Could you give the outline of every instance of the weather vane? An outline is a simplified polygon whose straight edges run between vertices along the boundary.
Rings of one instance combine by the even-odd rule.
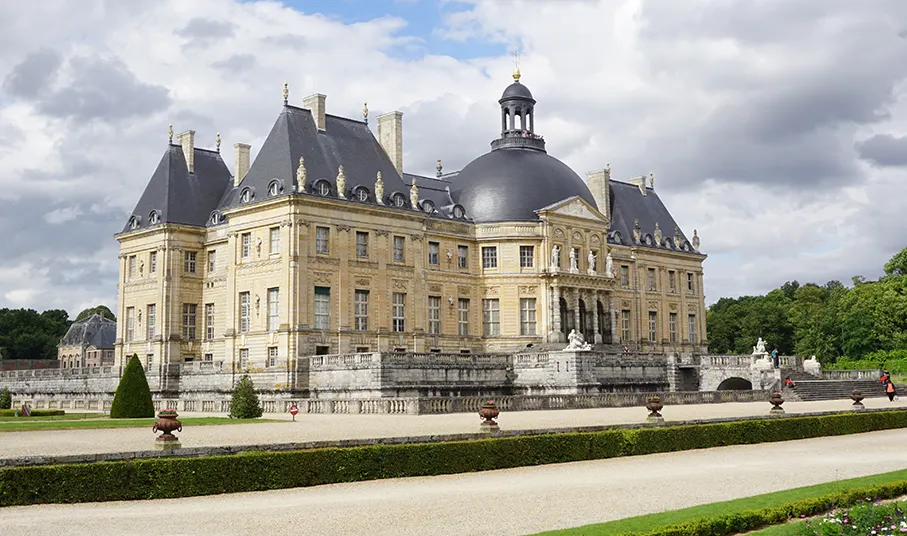
[[[515,49],[513,53],[514,66],[513,73],[513,77],[514,81],[519,81],[520,77],[520,71],[519,66],[520,54],[519,49]]]

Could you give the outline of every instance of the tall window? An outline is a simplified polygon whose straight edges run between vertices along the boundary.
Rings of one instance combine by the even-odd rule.
[[[497,246],[491,246],[489,247],[482,247],[482,253],[483,269],[497,268]]]
[[[268,359],[265,367],[275,367],[277,363],[278,347],[268,347]]]
[[[629,288],[630,284],[629,279],[629,266],[625,265],[620,265],[620,284],[622,288]]]
[[[676,278],[676,272],[673,270],[669,270],[668,273],[669,285],[669,289],[672,293],[677,291]]]
[[[671,343],[677,343],[677,313],[673,313],[669,313],[669,335]]]
[[[241,236],[241,258],[249,258],[251,251],[251,233],[243,233]]]
[[[468,246],[463,245],[459,245],[457,249],[458,255],[458,268],[463,269],[468,269]]]
[[[534,246],[528,245],[530,246],[520,246],[520,264],[521,268],[532,268],[534,264]]]
[[[250,331],[251,325],[251,297],[249,292],[243,292],[239,294],[240,310],[240,332],[244,333]]]
[[[460,336],[469,336],[469,299],[459,298],[458,301],[458,332]]]
[[[330,326],[330,287],[315,287],[314,306],[314,328],[320,330],[327,330]]]
[[[273,227],[269,229],[269,255],[278,254],[280,251],[280,227]]]
[[[126,342],[132,342],[134,339],[135,317],[135,312],[134,307],[128,307],[126,310],[127,321],[126,322]]]
[[[184,273],[196,273],[196,265],[197,253],[188,251],[184,253]]]
[[[136,276],[137,268],[137,256],[133,255],[129,257],[128,274],[128,278],[132,278]]]
[[[439,243],[435,242],[429,242],[428,247],[428,265],[439,265]]]
[[[441,298],[437,296],[429,296],[428,301],[428,326],[430,334],[440,334],[441,330]]]
[[[520,298],[520,315],[521,335],[536,335],[536,298]]]
[[[239,366],[239,370],[245,370],[249,363],[249,349],[245,348],[240,349]]]
[[[354,297],[354,314],[355,330],[360,331],[368,331],[368,311],[369,291],[365,290],[356,290]]]
[[[196,339],[197,317],[197,304],[183,304],[183,338],[191,340]]]
[[[268,331],[276,331],[279,327],[280,322],[279,319],[279,288],[270,288],[268,291],[268,325],[267,327]]]
[[[215,335],[215,307],[213,303],[205,304],[206,324],[206,340],[213,340]]]
[[[657,312],[653,311],[648,312],[649,328],[649,342],[657,342]]]
[[[150,267],[149,269],[150,273],[156,273],[157,269],[157,252],[151,252],[149,258],[149,263]]]
[[[483,299],[483,331],[485,336],[499,336],[500,332],[499,301],[498,299]]]
[[[316,227],[316,253],[321,254],[329,254],[329,228],[325,227]]]
[[[696,314],[688,314],[688,326],[690,343],[695,345],[697,336],[696,333]]]
[[[147,334],[146,338],[149,340],[153,339],[156,335],[156,304],[149,304],[147,307],[146,318],[146,322]]]
[[[208,273],[214,273],[216,266],[216,250],[209,250],[207,255],[208,265]]]
[[[688,291],[691,295],[695,293],[694,284],[694,275],[692,272],[688,272],[687,275],[687,287]]]
[[[392,300],[392,330],[395,332],[405,332],[405,293],[393,293]]]
[[[628,342],[630,339],[630,318],[631,310],[621,310],[621,342]]]
[[[368,258],[368,240],[369,236],[367,232],[360,232],[356,231],[356,254],[357,258]]]
[[[647,272],[648,272],[648,290],[656,290],[656,270],[653,268],[649,268]]]
[[[396,262],[405,262],[405,237],[401,236],[393,236],[393,260]]]

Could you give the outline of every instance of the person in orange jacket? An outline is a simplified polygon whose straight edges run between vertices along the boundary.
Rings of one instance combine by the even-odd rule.
[[[892,381],[889,380],[886,386],[886,393],[889,398],[890,401],[893,401],[896,397],[897,395],[895,387]]]

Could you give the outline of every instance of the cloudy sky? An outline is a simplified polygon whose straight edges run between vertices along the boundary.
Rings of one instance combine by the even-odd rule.
[[[520,50],[523,79],[538,100],[535,129],[546,137],[549,152],[581,173],[611,164],[614,179],[655,172],[657,190],[687,234],[697,228],[702,238],[708,299],[764,292],[788,280],[817,281],[879,276],[883,262],[907,244],[907,220],[904,216],[907,170],[907,3],[902,0],[559,0],[298,0],[294,1],[176,0],[149,2],[44,0],[0,3],[0,129],[0,307],[65,308],[72,315],[94,303],[116,304],[117,243],[112,234],[121,229],[165,149],[169,122],[177,131],[194,128],[198,145],[213,147],[216,132],[222,133],[225,159],[232,167],[234,142],[252,143],[254,155],[281,110],[283,82],[289,82],[293,103],[314,92],[326,93],[328,113],[357,117],[366,99],[373,117],[395,108],[404,112],[404,163],[409,172],[431,174],[438,157],[451,172],[487,150],[499,127],[498,100],[513,67],[512,51]]]

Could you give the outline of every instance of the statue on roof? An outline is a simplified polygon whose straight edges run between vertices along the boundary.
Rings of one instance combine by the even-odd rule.
[[[410,190],[410,197],[411,205],[414,210],[418,210],[419,192],[418,185],[417,185],[415,177],[413,177]]]
[[[301,193],[305,191],[306,184],[307,180],[307,171],[305,165],[304,157],[300,155],[298,166],[296,171],[296,175],[298,191]]]
[[[374,189],[377,203],[383,206],[384,202],[384,186],[381,171],[378,171],[376,177],[375,187]]]
[[[656,222],[655,225],[654,236],[656,243],[656,244],[660,246],[662,244],[663,234],[660,228],[660,226],[658,222]]]
[[[694,229],[694,231],[692,241],[692,245],[694,249],[694,250],[699,251],[700,243],[700,239],[699,237],[696,229]]]
[[[589,275],[595,275],[596,271],[596,256],[593,251],[590,250],[587,256],[587,265],[588,263],[587,271]]]
[[[578,267],[577,254],[576,248],[571,248],[569,255],[570,265],[570,273],[579,273]]]
[[[346,180],[343,166],[340,164],[338,174],[336,180],[336,185],[339,198],[345,199],[346,184]]]

